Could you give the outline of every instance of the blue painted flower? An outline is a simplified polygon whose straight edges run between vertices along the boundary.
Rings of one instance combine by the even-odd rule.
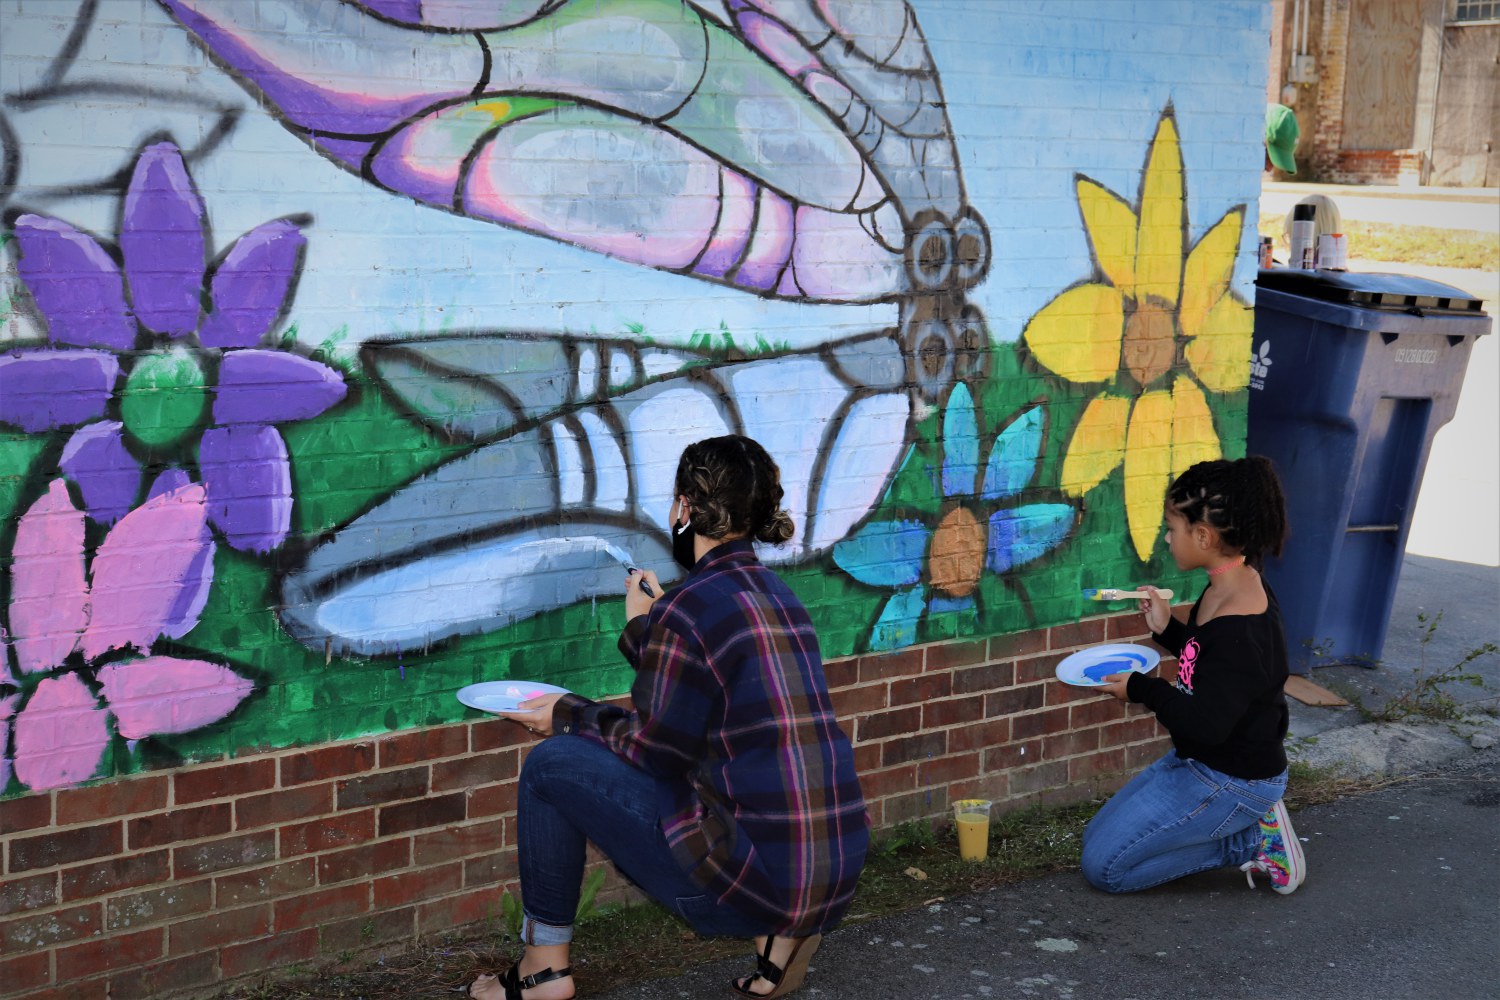
[[[834,547],[833,558],[837,565],[859,582],[896,591],[881,610],[870,637],[870,649],[883,652],[915,643],[918,621],[928,613],[975,609],[978,584],[984,571],[1003,575],[1059,546],[1076,523],[1076,507],[1063,503],[1033,503],[1007,507],[1002,502],[1016,498],[1033,478],[1041,455],[1045,429],[1044,410],[1035,404],[1021,412],[993,439],[987,455],[982,455],[974,400],[962,382],[953,389],[943,417],[942,505],[932,518],[875,519]]]

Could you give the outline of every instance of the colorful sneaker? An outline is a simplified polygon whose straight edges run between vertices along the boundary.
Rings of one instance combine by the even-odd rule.
[[[1268,813],[1259,820],[1262,837],[1262,844],[1255,858],[1240,867],[1246,873],[1248,883],[1254,888],[1254,872],[1261,872],[1269,877],[1273,890],[1282,894],[1290,894],[1300,886],[1306,877],[1306,864],[1303,849],[1293,827],[1284,801],[1278,801]]]

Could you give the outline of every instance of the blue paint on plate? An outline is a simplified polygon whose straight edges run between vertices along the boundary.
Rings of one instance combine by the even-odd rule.
[[[1098,683],[1104,683],[1104,679],[1111,675],[1134,670],[1142,670],[1146,665],[1147,657],[1139,654],[1126,653],[1116,655],[1084,668],[1082,672],[1084,676]]]

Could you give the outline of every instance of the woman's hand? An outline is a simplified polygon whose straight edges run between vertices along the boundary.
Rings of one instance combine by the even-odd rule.
[[[1140,600],[1139,609],[1143,614],[1147,624],[1151,631],[1158,634],[1164,631],[1171,619],[1171,610],[1169,601],[1159,596],[1159,589],[1151,585],[1137,585],[1137,589],[1151,592],[1152,597]]]
[[[1121,701],[1128,701],[1127,687],[1131,671],[1109,675],[1103,678],[1103,683],[1099,689]]]
[[[520,703],[516,711],[505,713],[505,717],[524,725],[531,733],[545,737],[552,735],[552,726],[553,710],[556,703],[564,694],[558,693],[549,693]]]
[[[627,621],[648,613],[662,593],[662,588],[654,571],[649,570],[639,571],[628,574],[626,585],[626,617]],[[648,595],[639,587],[643,579],[648,584],[655,596]]]

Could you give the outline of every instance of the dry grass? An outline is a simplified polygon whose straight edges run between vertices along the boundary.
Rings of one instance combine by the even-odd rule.
[[[1356,259],[1495,271],[1500,270],[1500,235],[1493,231],[1486,232],[1351,221],[1346,221],[1343,227],[1349,243],[1349,256]],[[1283,231],[1284,220],[1280,216],[1259,221],[1259,234],[1275,238],[1280,253],[1285,250]]]
[[[1295,811],[1337,800],[1341,798],[1376,790],[1408,779],[1398,776],[1374,777],[1369,776],[1353,777],[1342,774],[1338,769],[1323,769],[1301,762],[1293,761],[1290,766],[1289,780],[1285,798],[1289,808]]]

